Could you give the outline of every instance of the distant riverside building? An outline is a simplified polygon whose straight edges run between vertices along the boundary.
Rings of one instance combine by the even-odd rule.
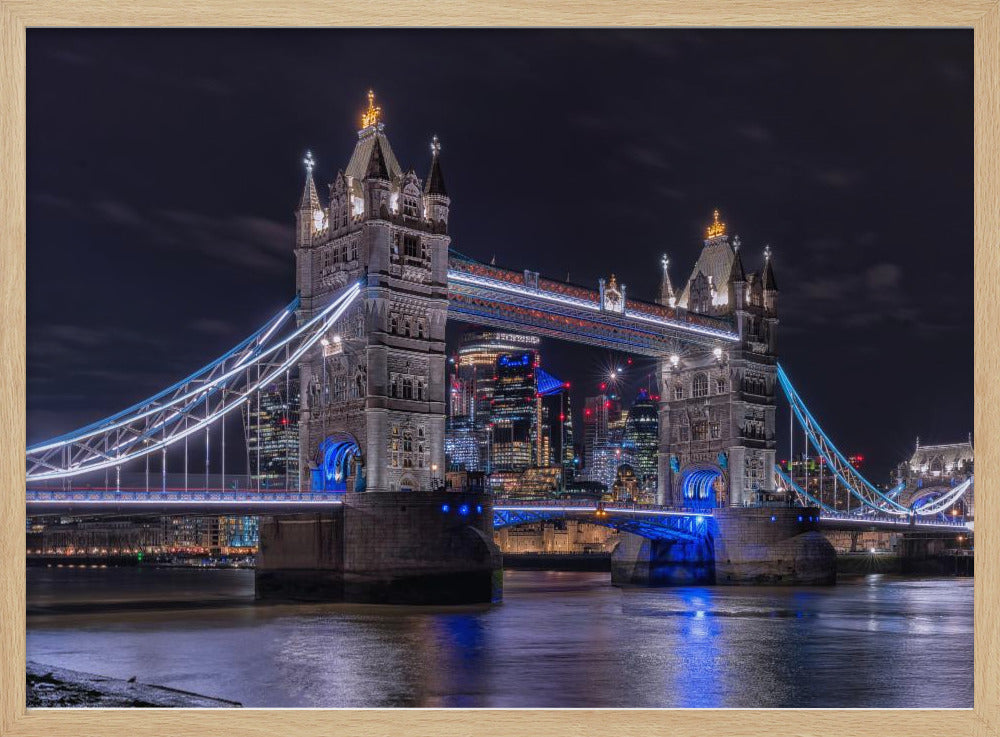
[[[640,493],[648,501],[654,501],[657,487],[658,454],[659,446],[659,414],[657,398],[652,396],[645,390],[641,390],[627,414],[622,442],[622,462],[633,468]]]
[[[779,465],[783,471],[791,476],[796,485],[824,504],[839,510],[848,510],[860,506],[861,502],[850,494],[821,456],[803,456],[796,458],[790,462],[786,459],[781,459]],[[849,462],[855,469],[862,470],[866,458],[861,453],[847,456]]]
[[[900,503],[910,506],[928,503],[965,481],[974,474],[974,448],[971,436],[964,442],[931,445],[921,444],[918,437],[912,458],[897,467],[895,482],[906,484],[899,497]],[[945,514],[974,518],[974,487],[947,510]]]
[[[624,427],[624,417],[621,410],[621,402],[616,395],[604,393],[585,398],[584,415],[584,453],[586,465],[583,474],[586,479],[598,482],[610,489],[614,482],[621,459],[621,443]]]
[[[445,451],[450,467],[459,470],[481,470],[484,466],[480,440],[472,416],[468,415],[462,415],[455,417],[449,417],[446,428]]]
[[[244,413],[248,467],[251,479],[262,488],[295,488],[299,477],[298,469],[299,447],[299,400],[298,383],[295,377],[290,376],[268,386],[258,394],[259,398],[245,404]]]
[[[446,452],[449,468],[488,472],[490,487],[498,494],[534,495],[541,488],[556,488],[572,475],[576,460],[572,422],[572,407],[567,390],[570,386],[540,368],[541,358],[538,337],[488,331],[477,331],[466,335],[457,353],[450,359],[449,410],[446,437]],[[529,469],[539,473],[525,475]]]
[[[491,471],[521,471],[538,464],[540,403],[536,385],[535,373],[540,358],[536,351],[526,351],[520,353],[499,355],[495,366],[496,378],[491,410]]]
[[[446,452],[449,445],[458,452],[458,456],[449,456],[449,464],[463,466],[470,470],[489,470],[489,428],[497,374],[496,370],[497,360],[502,354],[511,354],[526,350],[536,350],[540,344],[540,338],[515,333],[491,331],[471,331],[464,334],[459,348],[449,361],[450,373],[448,384],[448,427],[452,442],[446,441]],[[458,437],[470,434],[475,438],[479,454],[473,455]]]

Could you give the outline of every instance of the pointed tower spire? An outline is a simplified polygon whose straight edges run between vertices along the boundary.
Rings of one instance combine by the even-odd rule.
[[[430,171],[427,178],[425,186],[425,194],[431,194],[447,196],[447,192],[440,163],[440,156],[441,146],[437,135],[434,134],[431,145],[432,159]]]
[[[779,291],[774,276],[771,257],[772,253],[770,245],[766,245],[764,251],[764,258],[765,262],[762,277],[764,289],[775,292]]]
[[[299,207],[300,210],[309,211],[322,209],[313,177],[313,170],[315,166],[315,161],[310,151],[307,151],[303,161],[306,171],[306,175],[304,188]]]
[[[662,274],[659,299],[659,303],[665,305],[672,307],[676,307],[676,296],[669,275],[669,266],[670,262],[666,252],[661,257]]]
[[[432,160],[430,170],[425,183],[424,195],[427,206],[427,217],[440,228],[446,232],[449,214],[450,203],[441,168],[440,159],[441,144],[436,134],[432,139],[431,146]]]

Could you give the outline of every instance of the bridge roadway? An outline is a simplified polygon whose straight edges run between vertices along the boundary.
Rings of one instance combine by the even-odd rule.
[[[278,490],[169,489],[163,490],[87,488],[63,489],[31,488],[26,491],[26,511],[29,516],[66,515],[211,514],[288,514],[329,509],[343,504],[342,493]],[[652,538],[692,539],[706,533],[712,515],[712,510],[661,507],[652,505],[597,504],[566,500],[535,502],[497,499],[494,508],[494,528],[557,519],[571,519],[595,523]],[[970,525],[962,521],[946,521],[867,516],[822,514],[819,518],[819,529],[837,531],[882,530],[892,532],[915,532],[952,533],[969,529]]]

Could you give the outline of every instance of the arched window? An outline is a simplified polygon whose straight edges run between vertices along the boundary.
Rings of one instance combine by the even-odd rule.
[[[389,332],[393,334],[398,333],[398,318],[396,314],[391,314],[389,322]]]
[[[692,397],[704,397],[708,395],[708,377],[703,373],[698,373],[693,377],[692,388]]]
[[[676,384],[673,388],[673,399],[679,400],[684,398],[684,387],[680,384]]]
[[[403,449],[404,453],[408,453],[412,452],[412,433],[408,431],[403,433]]]
[[[727,389],[727,384],[726,380],[722,378],[718,378],[716,381],[716,394],[722,394],[726,393]]]
[[[392,373],[390,381],[390,397],[395,398],[398,394],[398,382],[397,375],[393,374]]]
[[[424,398],[424,382],[421,380],[417,382],[417,399],[422,401]]]

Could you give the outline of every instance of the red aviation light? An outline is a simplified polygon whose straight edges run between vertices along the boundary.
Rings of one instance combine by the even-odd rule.
[[[560,413],[559,418],[560,422],[564,422],[565,420],[565,414]]]

